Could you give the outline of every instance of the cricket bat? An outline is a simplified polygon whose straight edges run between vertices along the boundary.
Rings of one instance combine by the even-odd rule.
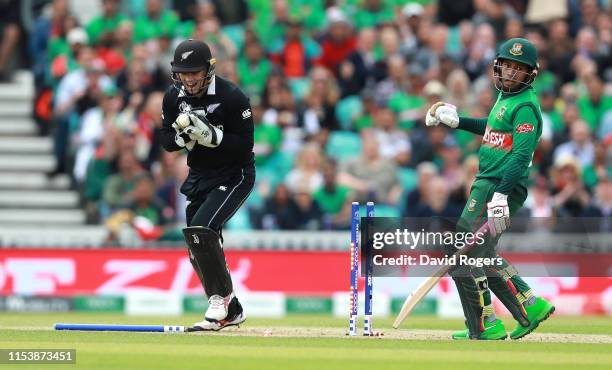
[[[424,281],[407,297],[398,315],[393,324],[393,328],[397,329],[415,307],[437,284],[440,280],[454,265],[445,265],[438,270],[430,277]],[[457,256],[468,253],[474,245],[474,241],[456,252],[454,255]],[[488,225],[486,221],[476,232],[478,234],[485,234],[488,229]]]

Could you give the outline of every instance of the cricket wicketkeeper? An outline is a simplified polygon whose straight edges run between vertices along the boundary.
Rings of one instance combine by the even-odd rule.
[[[187,226],[183,231],[188,247],[190,260],[203,286],[209,302],[209,306],[202,321],[194,324],[194,330],[219,330],[226,326],[241,324],[246,318],[241,305],[235,296],[222,245],[222,227],[242,205],[254,186],[255,174],[253,147],[254,127],[249,99],[237,86],[227,80],[215,75],[215,61],[208,46],[204,42],[190,39],[182,42],[176,47],[171,67],[174,84],[166,91],[163,102],[162,146],[168,151],[188,150],[189,174],[180,191],[186,195],[189,202],[186,212]]]
[[[500,236],[509,225],[510,219],[523,204],[527,196],[526,184],[530,165],[542,131],[542,120],[538,99],[531,85],[538,75],[537,50],[532,43],[522,38],[513,38],[502,44],[494,61],[494,72],[495,86],[499,93],[496,103],[487,118],[475,118],[459,117],[455,107],[445,103],[436,103],[429,110],[426,117],[426,126],[435,126],[441,123],[450,127],[465,130],[483,136],[482,144],[479,153],[479,170],[457,227],[457,231],[472,232],[479,228],[484,222],[488,222],[490,231],[484,244],[476,247],[467,254],[471,257],[499,257],[494,249]],[[530,333],[555,310],[554,306],[543,298],[535,296],[531,289],[518,274],[516,269],[504,259],[502,265],[481,268],[470,266],[457,266],[451,272],[459,293],[468,329],[453,334],[453,339],[475,339],[488,340],[505,339],[507,334],[502,321],[496,317],[491,299],[492,290],[519,323],[510,334],[511,339],[518,339]]]

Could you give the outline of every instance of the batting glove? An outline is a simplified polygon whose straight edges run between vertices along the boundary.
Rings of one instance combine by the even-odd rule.
[[[426,123],[427,126],[435,126],[441,122],[442,123],[452,128],[457,128],[459,123],[459,118],[456,107],[450,103],[438,102],[432,105],[427,114]],[[435,121],[436,119],[438,123],[436,125]]]
[[[437,102],[430,107],[426,114],[425,121],[426,126],[430,127],[439,125],[440,121],[436,118],[435,114],[437,109],[445,103],[442,102]]]
[[[495,192],[490,202],[487,203],[488,223],[489,229],[493,237],[504,232],[508,228],[510,224],[510,220],[509,209],[507,199],[507,195]]]

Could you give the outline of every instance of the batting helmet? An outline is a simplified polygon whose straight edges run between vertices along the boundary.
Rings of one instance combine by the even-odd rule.
[[[538,56],[537,49],[529,40],[522,38],[513,38],[502,43],[494,61],[494,69],[495,87],[499,90],[505,92],[510,92],[514,93],[522,91],[531,85],[537,76],[539,67],[537,60]],[[509,89],[504,87],[503,82],[501,68],[503,60],[511,60],[523,64],[528,67],[527,78],[522,77],[518,79],[511,78],[509,79],[519,83],[518,88]],[[520,73],[524,75],[526,72],[517,71],[516,76]]]

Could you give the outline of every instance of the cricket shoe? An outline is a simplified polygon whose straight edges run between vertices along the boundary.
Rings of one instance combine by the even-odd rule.
[[[218,331],[228,326],[238,326],[246,320],[246,316],[241,305],[236,297],[233,297],[227,307],[227,314],[220,320],[208,318],[208,310],[207,314],[203,320],[194,324],[188,331]]]
[[[499,319],[497,319],[493,322],[485,322],[485,330],[480,333],[478,340],[502,340],[506,339],[507,335],[505,328],[502,321]],[[469,335],[469,331],[466,327],[466,329],[454,332],[452,335],[452,339],[457,340],[466,340],[471,339]]]
[[[217,321],[225,319],[228,315],[228,311],[229,305],[232,300],[235,296],[233,292],[226,297],[224,297],[217,295],[212,295],[208,301],[209,305],[207,310],[205,314],[205,319],[211,321]]]
[[[518,324],[515,329],[511,332],[510,337],[512,339],[519,339],[527,335],[537,328],[539,324],[547,319],[555,310],[555,306],[543,298],[539,297],[535,297],[534,303],[530,305],[526,305],[525,308],[528,317],[529,325],[525,327]]]

